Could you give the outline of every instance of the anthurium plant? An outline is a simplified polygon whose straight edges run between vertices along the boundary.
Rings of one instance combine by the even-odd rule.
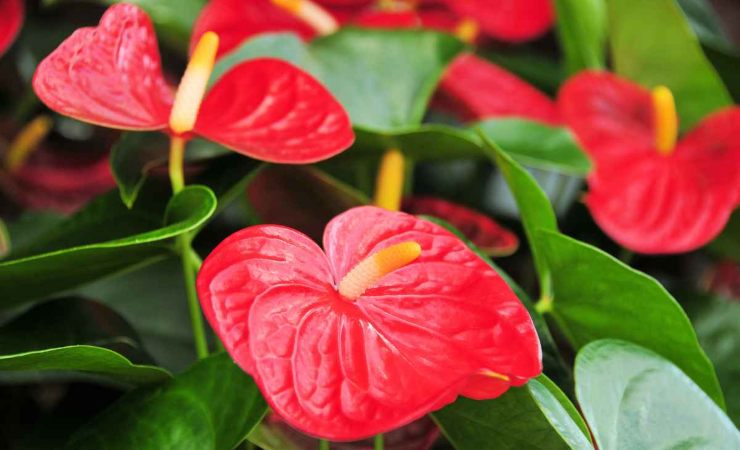
[[[737,3],[699,0],[155,0],[83,2],[0,0],[0,449],[261,449],[265,450],[740,449],[740,379],[740,109],[735,104],[740,87]]]

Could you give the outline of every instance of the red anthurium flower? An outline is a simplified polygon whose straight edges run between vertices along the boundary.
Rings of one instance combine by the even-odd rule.
[[[555,102],[535,88],[511,73],[495,65],[472,54],[465,54],[456,58],[448,68],[440,84],[435,102],[440,106],[455,112],[464,120],[477,120],[500,117],[521,117],[539,121],[551,125],[557,125],[560,120]]]
[[[356,440],[397,428],[453,401],[459,394],[477,399],[498,397],[511,386],[519,386],[541,372],[541,354],[537,335],[529,314],[500,276],[452,234],[440,226],[406,214],[369,206],[350,209],[328,223],[323,239],[326,254],[304,234],[282,226],[264,225],[247,228],[228,237],[206,259],[196,282],[204,313],[235,361],[253,376],[271,407],[294,427],[309,434],[332,440]]]
[[[604,231],[622,245],[634,251],[653,254],[685,252],[701,247],[720,233],[740,198],[740,108],[732,107],[713,113],[677,142],[677,118],[671,93],[664,87],[656,88],[652,93],[635,84],[606,72],[585,72],[574,77],[563,86],[558,99],[561,115],[573,130],[595,163],[595,170],[588,179],[590,190],[586,202],[595,220]]]
[[[552,25],[554,21],[554,13],[551,0],[445,0],[446,5],[461,17],[470,21],[488,35],[501,40],[516,42],[525,41],[539,36],[546,32]]]
[[[0,56],[4,53],[13,42],[22,25],[24,10],[23,0],[0,0]]]
[[[439,198],[429,197],[408,197],[403,200],[403,210],[410,213],[434,216],[447,221],[467,237],[474,244],[487,254],[494,256],[507,256],[515,252],[519,244],[518,238],[514,233],[500,225],[488,216],[466,207]]]
[[[218,35],[205,33],[195,51],[176,96],[163,78],[157,43],[151,22],[146,14],[135,5],[117,4],[107,10],[97,27],[77,30],[40,64],[34,77],[33,86],[40,99],[55,111],[85,121],[112,128],[140,130],[162,129],[183,140],[197,134],[244,154],[261,160],[286,163],[305,163],[326,159],[349,147],[354,138],[349,119],[343,108],[321,84],[305,72],[283,61],[265,58],[244,62],[227,73],[206,93],[206,88],[218,46]]]

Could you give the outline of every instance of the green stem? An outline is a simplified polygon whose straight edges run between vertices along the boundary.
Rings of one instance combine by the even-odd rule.
[[[208,355],[208,347],[204,323],[195,286],[195,274],[199,267],[200,258],[191,247],[191,240],[189,234],[185,233],[177,237],[177,245],[181,260],[186,292],[196,353],[200,360]],[[178,193],[184,188],[184,180],[183,165],[185,145],[185,139],[178,137],[172,137],[171,142],[169,160],[169,175],[174,195]]]
[[[329,441],[321,439],[320,441],[319,439],[319,450],[330,450],[330,445]]]
[[[384,450],[384,438],[383,434],[377,434],[374,438],[374,450]]]

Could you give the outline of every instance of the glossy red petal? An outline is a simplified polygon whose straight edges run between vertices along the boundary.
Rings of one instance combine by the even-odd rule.
[[[22,0],[0,0],[0,57],[10,47],[21,27],[23,21],[24,7]]]
[[[446,0],[447,5],[461,17],[470,18],[478,22],[483,31],[487,34],[498,39],[515,42],[520,42],[535,38],[546,32],[552,25],[554,21],[554,12],[551,0]]]
[[[528,313],[501,278],[452,234],[438,226],[402,213],[394,213],[372,207],[359,207],[338,216],[326,228],[325,243],[332,276],[327,276],[327,257],[321,262],[316,250],[306,251],[309,240],[292,231],[289,238],[285,228],[272,226],[252,227],[231,237],[207,259],[197,281],[206,314],[223,339],[228,351],[252,374],[273,409],[295,427],[307,433],[334,440],[355,440],[397,428],[453,401],[458,394],[469,392],[484,399],[500,395],[503,386],[487,384],[473,376],[489,369],[510,377],[508,385],[521,385],[541,371],[539,342]],[[384,277],[353,303],[338,295],[335,284],[355,262],[375,251],[404,240],[414,240],[423,247],[420,259]],[[270,232],[291,240],[291,244],[262,251],[263,243],[254,241],[253,235]],[[224,333],[223,321],[233,320],[240,333]],[[248,341],[253,360],[244,365],[244,343]],[[278,279],[266,285],[260,273]],[[240,314],[218,315],[221,310],[237,310]],[[214,289],[231,295],[213,296]],[[244,313],[248,314],[248,329],[244,328]],[[293,264],[305,272],[297,276]],[[292,243],[301,239],[305,244],[297,247]]]
[[[500,225],[488,216],[466,207],[439,198],[429,197],[406,197],[403,202],[403,210],[416,215],[428,215],[440,218],[448,222],[461,232],[479,248],[490,255],[499,256],[509,255],[515,252],[519,244],[518,238],[514,233]]]
[[[413,11],[398,11],[400,12],[371,10],[360,14],[354,20],[353,25],[369,28],[388,28],[392,29],[405,28],[414,28],[422,26],[421,18]]]
[[[563,120],[576,134],[578,138],[594,161],[597,168],[617,164],[622,160],[655,153],[654,144],[653,105],[650,93],[640,86],[607,72],[585,71],[569,79],[560,90],[558,97],[559,112]]]
[[[711,115],[682,140],[671,155],[663,156],[655,150],[599,170],[589,178],[590,192],[586,200],[594,218],[604,231],[622,245],[637,252],[656,254],[685,252],[699,248],[715,238],[725,226],[740,197],[740,108],[731,108]]]
[[[113,128],[142,130],[166,128],[172,103],[172,91],[164,80],[156,38],[150,19],[139,7],[128,4],[118,4],[108,8],[97,27],[83,28],[76,31],[53,52],[39,64],[33,79],[33,86],[37,95],[48,107],[57,112],[84,121]]]
[[[264,58],[248,61],[237,66],[222,77],[207,94],[202,104],[195,128],[196,132],[207,138],[248,156],[265,161],[283,163],[306,163],[319,161],[335,155],[349,147],[355,139],[348,115],[331,93],[309,74],[281,60]]]
[[[472,54],[465,54],[456,58],[448,68],[439,86],[436,100],[440,106],[455,112],[465,120],[479,120],[500,117],[521,117],[555,125],[559,124],[558,113],[554,101],[534,87],[507,71]]]
[[[249,344],[250,335],[248,325],[249,312],[255,298],[272,286],[286,284],[319,288],[331,284],[333,280],[324,254],[316,244],[304,235],[286,227],[266,225],[251,227],[233,234],[216,247],[205,261],[198,275],[197,287],[203,311],[210,324],[234,359],[245,371],[254,374],[255,370]]]
[[[220,38],[218,56],[222,55],[232,50],[241,44],[247,38],[263,33],[286,32],[294,32],[302,38],[307,40],[312,38],[317,34],[310,26],[287,11],[273,4],[271,0],[211,0],[202,10],[194,25],[190,45],[191,52],[203,34],[208,31],[216,32]]]

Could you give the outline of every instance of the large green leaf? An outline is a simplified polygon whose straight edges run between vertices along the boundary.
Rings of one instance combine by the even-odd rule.
[[[539,242],[535,238],[535,233],[540,229],[557,231],[557,223],[555,214],[547,197],[537,184],[532,175],[523,168],[509,155],[483,135],[484,145],[485,150],[492,160],[496,163],[504,177],[517,203],[524,227],[532,252],[539,277],[541,294],[542,298],[549,299],[551,288],[550,271],[539,246]]]
[[[585,69],[601,69],[605,67],[607,31],[607,17],[605,0],[555,0],[557,16],[557,32],[565,58],[566,70],[570,75]]]
[[[134,364],[123,353],[138,360],[146,361],[134,332],[124,320],[110,309],[100,304],[77,298],[65,298],[39,305],[0,327],[0,371],[7,372],[73,371],[98,375],[123,383],[142,384],[161,382],[171,378],[167,371],[155,366]]]
[[[432,414],[444,434],[457,450],[552,449],[593,449],[587,437],[587,429],[576,409],[556,385],[543,375],[518,388],[512,388],[502,396],[491,400],[477,401],[461,397],[454,403]]]
[[[157,199],[162,195],[151,195],[148,202],[138,202],[134,209],[129,210],[121,203],[117,192],[111,192],[94,201],[82,211],[57,226],[53,232],[38,240],[36,245],[13,259],[0,263],[0,308],[9,308],[37,298],[46,297],[137,265],[141,265],[170,254],[172,238],[199,227],[212,215],[216,207],[215,195],[207,188],[202,186],[190,186],[171,199],[165,210]]]
[[[675,93],[682,129],[689,129],[709,113],[719,108],[733,104],[731,98],[720,77],[708,61],[686,19],[675,0],[608,0],[610,37],[615,69],[618,74],[649,87],[665,85]]]
[[[578,354],[575,367],[577,384],[576,389],[579,402],[600,450],[641,449],[740,449],[740,433],[717,405],[677,367],[657,354],[634,344],[616,340],[600,340],[587,345]]]
[[[446,66],[465,47],[460,41],[448,35],[431,31],[411,30],[382,30],[345,28],[339,32],[304,45],[296,36],[283,34],[261,36],[251,39],[222,59],[215,68],[212,80],[216,80],[230,68],[242,61],[262,56],[271,56],[287,60],[307,70],[324,83],[349,112],[354,126],[378,132],[403,131],[420,124],[426,111],[428,102]]]
[[[655,351],[673,362],[695,381],[720,406],[724,406],[723,396],[713,367],[699,344],[695,333],[688,318],[674,298],[653,278],[626,265],[599,249],[552,231],[541,230],[538,234],[538,246],[541,250],[552,277],[554,296],[551,313],[572,344],[578,349],[595,340],[610,338],[628,340]]]
[[[177,376],[171,381],[155,388],[139,388],[127,394],[73,435],[68,449],[132,450],[162,449],[195,450],[211,449],[218,450],[230,450],[243,440],[264,415],[267,407],[252,379],[234,364],[227,354],[222,353],[200,361],[185,373]]]
[[[474,126],[519,163],[526,166],[558,172],[577,175],[586,175],[591,169],[591,162],[577,141],[575,137],[567,128],[550,126],[534,121],[514,118],[510,119],[494,119],[483,121]]]

